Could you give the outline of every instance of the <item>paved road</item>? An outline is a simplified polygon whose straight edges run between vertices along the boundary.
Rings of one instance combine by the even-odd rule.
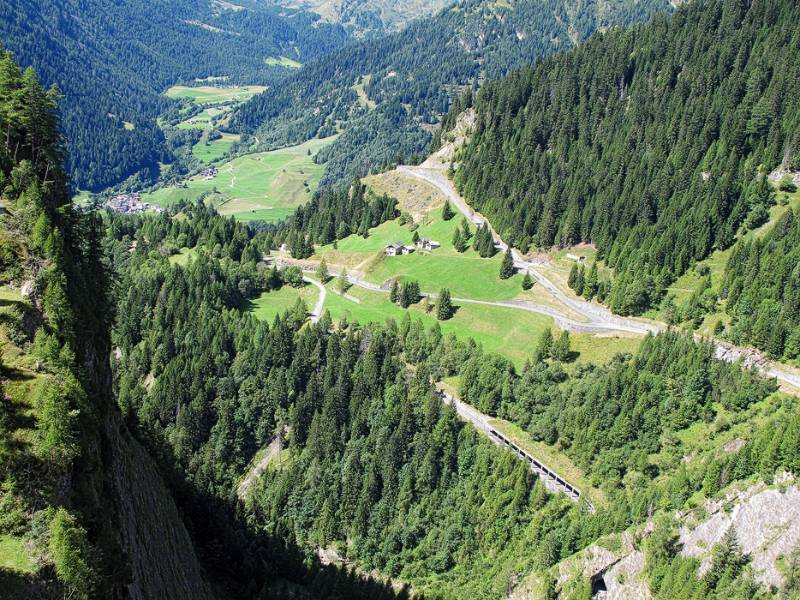
[[[506,447],[513,451],[520,459],[528,462],[530,467],[539,477],[547,489],[555,493],[562,493],[572,500],[578,502],[583,496],[588,512],[595,512],[593,505],[581,494],[580,490],[570,483],[547,466],[539,459],[515,444],[505,436],[493,428],[490,423],[490,418],[482,413],[472,406],[441,390],[440,395],[445,403],[452,405],[463,420],[472,424],[480,433],[484,435],[497,445]]]
[[[599,322],[581,322],[570,318],[554,308],[539,304],[522,300],[493,301],[455,297],[451,299],[454,303],[483,305],[514,309],[543,314],[552,318],[560,329],[567,330],[572,333],[599,334],[621,332],[640,334],[639,330],[633,328],[627,329],[624,325],[610,324]],[[346,278],[350,284],[372,292],[389,294],[389,290],[383,288],[379,285],[364,280],[349,274]],[[433,299],[437,299],[437,294],[424,292],[420,295]],[[330,276],[337,277],[341,274],[334,270],[329,270]],[[307,273],[314,273],[316,269],[302,268]],[[284,263],[293,264],[292,259],[281,259]],[[305,279],[319,287],[319,283],[309,278]],[[349,298],[355,302],[360,303],[358,299],[351,296]],[[321,315],[322,306],[318,303],[319,313]]]
[[[549,292],[563,304],[586,318],[589,326],[598,331],[622,331],[630,333],[643,334],[650,332],[656,333],[664,328],[657,325],[617,316],[601,305],[587,302],[580,299],[570,297],[563,292],[531,263],[525,260],[517,249],[512,248],[515,269],[529,273]],[[446,175],[438,170],[407,166],[401,166],[396,170],[403,174],[421,179],[435,186],[475,225],[482,226],[485,222],[489,226],[499,251],[507,252],[508,246],[484,216],[472,209],[460,195]],[[561,318],[567,318],[559,313]],[[551,308],[548,314],[553,312]]]
[[[546,289],[563,304],[589,320],[587,324],[580,324],[586,328],[594,328],[598,331],[623,331],[642,334],[650,332],[655,333],[667,329],[666,324],[645,322],[615,315],[602,305],[588,302],[576,297],[569,296],[562,291],[530,262],[525,260],[517,249],[512,248],[515,268],[528,272]],[[434,185],[472,222],[477,225],[487,223],[495,238],[496,244],[501,251],[506,251],[508,246],[480,213],[475,212],[460,195],[444,172],[440,170],[409,166],[400,166],[396,169],[403,174],[421,179]],[[715,345],[717,357],[725,361],[733,362],[743,359],[748,366],[754,366],[767,375],[800,390],[800,375],[773,361],[767,359],[756,351],[737,347],[716,340],[712,340]],[[569,325],[570,320],[563,316],[561,323]],[[534,310],[533,306],[527,309]]]
[[[321,316],[327,294],[326,288],[319,282],[309,277],[305,276],[304,275],[303,280],[317,287],[320,293],[318,300],[311,312],[310,319],[312,323],[317,323]]]

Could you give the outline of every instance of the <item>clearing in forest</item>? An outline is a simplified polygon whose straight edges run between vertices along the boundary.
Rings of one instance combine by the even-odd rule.
[[[170,186],[159,189],[144,196],[145,201],[167,207],[185,199],[192,201],[202,196],[207,198],[223,215],[233,215],[240,220],[256,220],[275,221],[286,217],[296,208],[310,199],[318,184],[324,170],[324,164],[315,164],[313,158],[320,149],[331,142],[333,138],[312,140],[300,145],[273,151],[244,155],[219,165],[214,175],[197,175],[184,182],[183,186]]]
[[[210,105],[227,102],[234,100],[242,102],[267,89],[262,86],[189,86],[177,85],[168,89],[165,93],[166,96],[174,99],[187,98],[191,98],[195,102],[202,105]]]

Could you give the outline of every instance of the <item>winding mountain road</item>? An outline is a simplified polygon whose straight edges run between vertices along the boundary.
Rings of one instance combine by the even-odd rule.
[[[560,302],[585,318],[589,322],[580,324],[547,307],[529,305],[516,307],[552,315],[559,326],[570,330],[576,324],[581,326],[580,332],[590,333],[605,331],[623,331],[640,334],[657,333],[666,329],[666,324],[646,322],[616,315],[600,304],[588,302],[580,298],[569,296],[562,291],[539,270],[536,265],[526,260],[518,250],[511,248],[515,268],[526,271]],[[426,168],[422,166],[398,166],[397,171],[402,174],[420,179],[433,185],[476,226],[487,224],[499,249],[505,252],[509,247],[492,227],[490,222],[478,212],[474,211],[459,193],[441,168]],[[778,381],[800,390],[800,375],[773,361],[767,359],[756,351],[738,347],[713,339],[717,358],[731,362],[742,360],[749,366],[755,367],[768,376],[775,377]],[[553,313],[561,315],[556,317]]]
[[[473,304],[520,310],[546,315],[552,317],[559,329],[566,330],[572,333],[601,334],[625,332],[635,334],[642,334],[641,330],[634,328],[628,328],[623,324],[611,324],[600,322],[582,322],[569,318],[556,309],[543,305],[523,300],[506,300],[494,301],[455,297],[451,297],[452,301],[457,304]],[[350,284],[372,292],[388,294],[389,290],[385,289],[378,285],[348,274],[347,279]],[[305,266],[300,262],[293,259],[281,258],[279,263],[300,266],[304,273],[315,273],[316,269]],[[322,312],[322,305],[325,299],[321,296],[312,314],[312,322],[317,322]],[[324,289],[319,282],[304,275],[304,280],[318,287]],[[436,299],[438,294],[421,292],[420,296]],[[342,274],[334,270],[329,270],[330,276],[337,277]],[[361,303],[357,298],[344,294],[347,298],[356,303]]]

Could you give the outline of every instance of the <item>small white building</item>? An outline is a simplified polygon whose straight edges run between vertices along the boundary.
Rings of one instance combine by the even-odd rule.
[[[584,255],[567,254],[566,257],[568,259],[578,263],[582,263],[586,262],[586,256]]]
[[[414,246],[405,246],[402,242],[398,241],[385,247],[385,255],[390,256],[407,255],[414,251]]]
[[[426,238],[421,238],[417,240],[416,245],[417,248],[426,250],[430,251],[440,247],[441,244],[437,241]]]

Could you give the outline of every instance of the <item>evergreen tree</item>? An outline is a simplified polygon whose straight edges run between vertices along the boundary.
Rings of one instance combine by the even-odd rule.
[[[455,214],[451,206],[449,201],[446,201],[443,207],[441,215],[444,221],[448,221],[452,219],[455,215]]]
[[[413,281],[404,282],[400,289],[399,298],[400,304],[402,308],[408,308],[409,306],[418,302],[420,297],[420,290],[418,282],[411,280]]]
[[[338,291],[342,294],[345,294],[349,288],[349,284],[347,270],[343,269],[338,278],[336,283]]]
[[[514,262],[510,246],[506,252],[501,263],[500,271],[499,275],[501,279],[508,279],[514,275]]]
[[[486,222],[476,231],[475,240],[473,244],[475,249],[481,257],[486,258],[492,257],[496,252],[493,236]]]
[[[573,290],[575,291],[576,295],[580,296],[583,295],[585,286],[585,269],[583,265],[577,268],[577,273],[574,282]]]
[[[533,288],[534,282],[529,272],[526,272],[522,280],[522,289],[527,291]]]
[[[569,288],[575,290],[576,283],[578,275],[578,263],[573,263],[570,270],[567,282]]]
[[[389,298],[391,303],[395,304],[399,301],[399,285],[397,279],[393,279],[392,284],[390,290]]]
[[[551,349],[553,345],[553,337],[550,329],[546,328],[542,333],[538,341],[537,346],[533,354],[532,361],[535,364],[541,362],[550,357]]]
[[[452,243],[454,248],[457,252],[462,253],[468,248],[460,228],[456,228],[454,232]]]
[[[453,315],[454,310],[451,299],[451,295],[449,289],[443,288],[439,293],[436,306],[437,310],[437,319],[442,321],[450,319]]]
[[[563,330],[557,340],[552,345],[550,352],[551,357],[556,360],[563,362],[569,361],[571,355],[569,333],[567,330]]]
[[[583,295],[587,300],[591,300],[596,296],[598,289],[598,273],[597,262],[595,261],[592,265],[587,276],[586,276],[583,288]]]
[[[472,233],[469,220],[465,217],[463,217],[461,222],[462,236],[467,243],[472,237]]]
[[[330,274],[329,274],[326,262],[324,257],[323,257],[318,267],[316,272],[318,277],[323,284],[326,284],[330,278]]]

